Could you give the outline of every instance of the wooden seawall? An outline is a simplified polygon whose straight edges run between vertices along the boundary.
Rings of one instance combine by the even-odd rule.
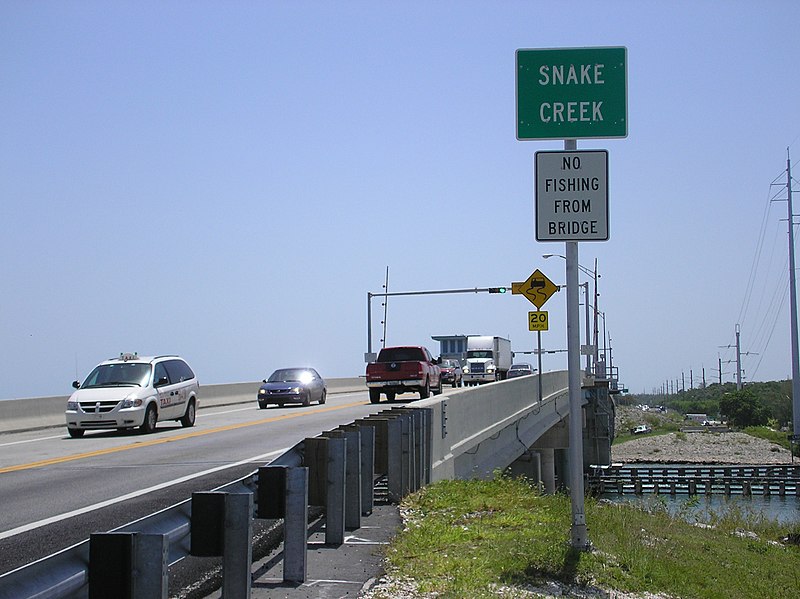
[[[594,494],[612,493],[627,494],[664,494],[709,495],[716,494],[749,496],[756,495],[785,497],[790,496],[800,497],[800,464],[777,465],[717,466],[708,465],[688,466],[658,466],[616,465],[594,468],[587,478],[587,488]]]

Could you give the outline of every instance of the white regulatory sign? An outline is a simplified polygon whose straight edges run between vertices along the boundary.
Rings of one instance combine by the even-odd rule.
[[[604,150],[589,150],[585,151],[540,151],[535,153],[535,228],[537,241],[605,241],[609,239],[608,196],[608,152]]]

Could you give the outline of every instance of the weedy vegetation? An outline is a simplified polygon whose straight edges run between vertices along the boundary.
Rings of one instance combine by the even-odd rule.
[[[642,508],[586,498],[586,518],[593,549],[579,552],[570,547],[571,502],[567,494],[543,495],[526,480],[498,475],[491,481],[441,481],[407,497],[401,506],[405,528],[397,535],[386,553],[387,572],[394,577],[413,579],[420,592],[443,598],[537,596],[531,593],[550,581],[631,593],[660,593],[668,597],[765,599],[797,596],[800,585],[800,547],[785,540],[800,537],[800,523],[781,525],[754,514],[731,510],[722,516],[713,513],[689,516],[690,502],[685,513],[671,514],[657,497]]]

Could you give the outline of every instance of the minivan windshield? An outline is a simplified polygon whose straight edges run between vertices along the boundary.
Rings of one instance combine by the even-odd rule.
[[[130,386],[146,386],[149,382],[151,371],[151,367],[149,363],[115,363],[113,364],[105,364],[97,366],[88,376],[80,387],[82,389],[91,388]]]

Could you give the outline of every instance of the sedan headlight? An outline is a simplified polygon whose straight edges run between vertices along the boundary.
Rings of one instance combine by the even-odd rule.
[[[259,395],[263,395],[267,393],[266,389],[259,389]]]
[[[298,394],[298,395],[303,393],[303,388],[301,387],[295,387],[291,389],[291,393],[294,394]]]

